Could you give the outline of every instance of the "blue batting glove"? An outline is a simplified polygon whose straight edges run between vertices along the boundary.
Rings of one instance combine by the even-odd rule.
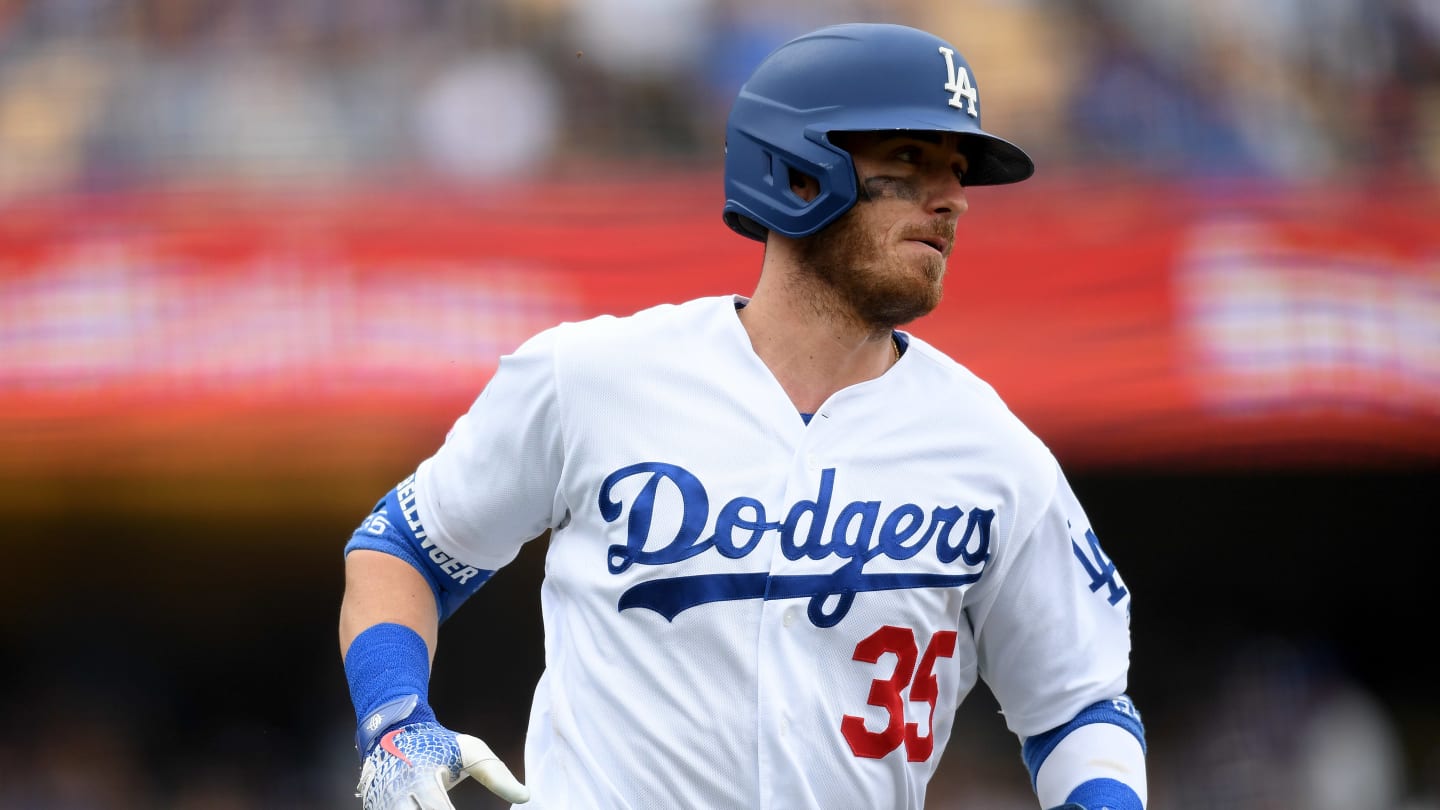
[[[472,777],[505,801],[518,804],[529,801],[529,792],[483,741],[473,736],[455,733],[433,721],[422,721],[388,729],[383,734],[367,733],[368,729],[361,728],[363,750],[367,750],[356,791],[364,810],[455,810],[447,795],[448,791],[467,777]],[[380,724],[387,706],[370,719],[376,722],[378,731],[385,727]],[[396,707],[407,715],[408,706]]]

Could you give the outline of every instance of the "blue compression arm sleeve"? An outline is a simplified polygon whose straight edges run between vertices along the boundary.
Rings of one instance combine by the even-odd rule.
[[[346,554],[357,549],[375,550],[404,559],[423,575],[435,596],[440,621],[444,621],[492,576],[494,572],[465,564],[440,550],[428,536],[419,520],[413,474],[385,495],[351,537],[344,550]]]

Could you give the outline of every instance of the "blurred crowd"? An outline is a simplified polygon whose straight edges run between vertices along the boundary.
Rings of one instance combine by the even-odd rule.
[[[1299,179],[1344,177],[1355,172],[1440,177],[1440,4],[1429,0],[967,0],[792,0],[136,0],[11,0],[0,3],[0,200],[74,189],[107,189],[159,183],[285,181],[312,184],[435,177],[460,180],[656,162],[717,163],[722,153],[723,120],[734,91],[763,54],[790,37],[825,23],[854,20],[903,22],[929,28],[959,44],[977,72],[986,100],[986,126],[1026,145],[1046,167]]]

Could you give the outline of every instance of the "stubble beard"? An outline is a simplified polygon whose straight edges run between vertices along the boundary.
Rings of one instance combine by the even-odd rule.
[[[879,334],[913,321],[933,311],[942,298],[946,258],[937,254],[925,262],[919,275],[900,257],[887,252],[879,237],[864,229],[860,220],[863,203],[853,207],[820,233],[801,240],[797,261],[805,279],[812,280],[813,302],[824,312],[850,318]]]

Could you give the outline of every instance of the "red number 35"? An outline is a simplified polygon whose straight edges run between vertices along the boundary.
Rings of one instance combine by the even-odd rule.
[[[891,678],[872,680],[868,704],[886,709],[889,717],[888,725],[879,732],[869,731],[862,716],[844,715],[841,724],[841,732],[856,757],[882,758],[904,744],[908,762],[926,761],[933,753],[933,718],[939,691],[933,669],[936,658],[954,656],[957,633],[949,630],[936,632],[927,645],[916,669],[918,649],[913,629],[886,624],[859,642],[855,649],[853,660],[876,664],[885,653],[893,653],[897,659]],[[930,732],[923,737],[918,732],[918,723],[905,723],[903,690],[909,686],[909,701],[928,703]]]

